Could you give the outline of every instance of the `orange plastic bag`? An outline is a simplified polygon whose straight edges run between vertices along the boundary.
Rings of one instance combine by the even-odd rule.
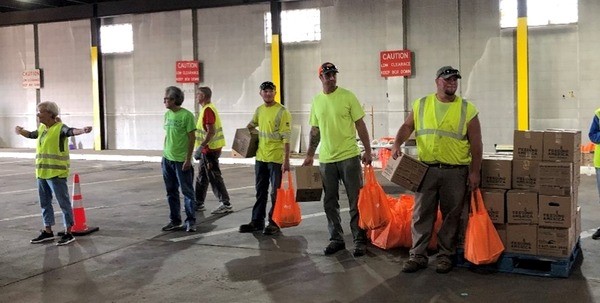
[[[291,227],[299,225],[302,219],[301,216],[301,210],[299,204],[296,202],[295,197],[294,189],[292,181],[291,172],[287,171],[288,179],[288,189],[284,188],[283,182],[281,182],[280,186],[277,190],[277,197],[273,212],[272,219],[277,225],[278,227],[282,228]]]
[[[392,215],[390,222],[385,226],[377,229],[372,230],[369,234],[373,245],[383,249],[389,249],[401,246],[402,236],[402,219],[400,215],[401,212],[399,199],[395,198],[391,196],[387,196],[387,201],[391,211]]]
[[[358,205],[359,219],[359,227],[366,230],[371,230],[383,227],[390,222],[392,215],[387,200],[387,196],[377,181],[375,175],[373,167],[370,165],[366,165],[364,169],[364,177],[365,183],[359,193]]]
[[[476,265],[495,263],[498,259],[504,250],[504,246],[492,222],[484,205],[480,190],[477,189],[471,193],[471,208],[465,236],[464,253],[465,259]]]

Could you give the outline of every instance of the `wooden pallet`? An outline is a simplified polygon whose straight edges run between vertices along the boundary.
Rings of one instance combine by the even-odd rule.
[[[558,277],[567,278],[571,273],[577,260],[583,256],[579,239],[569,258],[557,258],[511,253],[503,253],[500,258],[496,263],[487,265],[476,265],[464,259],[463,252],[459,251],[457,254],[457,266],[477,270],[502,272],[547,277]]]

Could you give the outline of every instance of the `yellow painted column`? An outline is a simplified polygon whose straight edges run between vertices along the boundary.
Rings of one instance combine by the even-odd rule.
[[[100,97],[99,86],[99,79],[98,56],[98,48],[95,46],[91,46],[91,60],[92,82],[92,90],[93,112],[93,125],[94,133],[94,150],[102,150],[101,125]]]
[[[275,101],[281,103],[281,95],[282,89],[280,85],[281,84],[280,67],[280,46],[279,48],[280,40],[280,36],[277,34],[272,34],[271,54],[272,76],[272,82],[277,86],[277,92],[275,96]]]
[[[528,71],[528,36],[527,13],[527,0],[518,0],[518,23],[516,33],[516,49],[517,89],[517,130],[529,130],[529,91],[528,82],[529,78]]]

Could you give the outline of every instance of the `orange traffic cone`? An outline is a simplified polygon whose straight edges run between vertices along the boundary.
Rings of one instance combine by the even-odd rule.
[[[86,223],[86,219],[85,208],[84,210],[80,186],[79,175],[75,173],[74,178],[72,201],[72,205],[74,220],[74,224],[72,227],[71,231],[73,235],[82,236],[99,230],[99,227],[88,227]]]

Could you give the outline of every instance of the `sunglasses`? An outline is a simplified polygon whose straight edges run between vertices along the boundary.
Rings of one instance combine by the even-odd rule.
[[[439,76],[438,77],[443,75],[458,74],[459,74],[459,71],[455,69],[447,69],[443,71],[439,74]]]

